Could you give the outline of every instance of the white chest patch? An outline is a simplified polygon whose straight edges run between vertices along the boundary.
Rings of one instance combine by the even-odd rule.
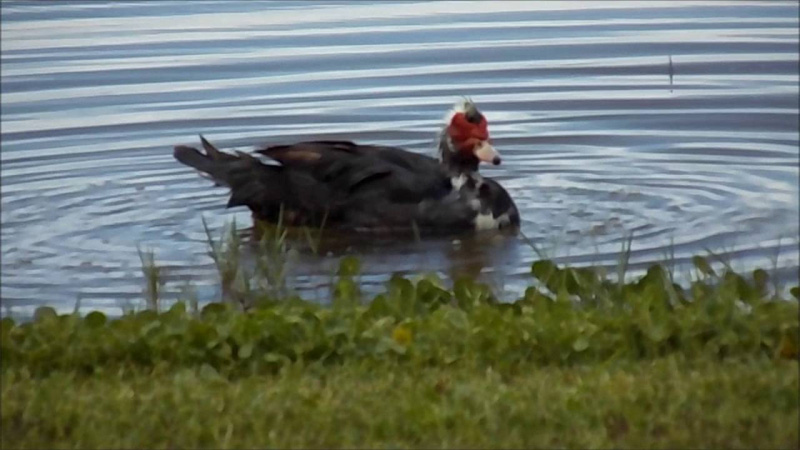
[[[484,230],[492,230],[499,229],[511,222],[507,213],[502,214],[496,218],[489,212],[484,214],[482,213],[477,214],[474,220],[475,229],[479,231]]]
[[[464,184],[468,181],[468,177],[464,173],[459,175],[451,178],[451,182],[454,191],[459,191]]]
[[[476,230],[490,230],[495,229],[499,226],[496,220],[493,216],[491,212],[490,212],[486,214],[479,214],[475,217],[474,222]]]
[[[451,177],[450,181],[454,191],[459,191],[467,182],[472,181],[477,191],[483,184],[483,178],[479,174],[475,174],[467,175],[462,173],[456,176]]]

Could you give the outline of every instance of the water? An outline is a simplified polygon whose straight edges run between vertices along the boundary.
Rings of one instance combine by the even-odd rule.
[[[137,247],[156,249],[156,258],[168,273],[166,289],[172,296],[190,281],[202,299],[214,298],[216,277],[207,249],[201,216],[216,230],[235,217],[240,229],[251,225],[247,211],[224,209],[227,193],[171,159],[173,144],[196,144],[198,132],[225,148],[323,138],[403,146],[415,152],[433,152],[433,141],[444,111],[461,95],[469,95],[484,109],[504,165],[481,169],[506,187],[522,212],[524,234],[549,255],[574,264],[614,265],[626,233],[634,232],[632,260],[638,269],[673,252],[678,263],[709,249],[729,255],[737,268],[774,267],[783,281],[796,282],[798,270],[798,6],[797,2],[634,2],[468,2],[464,3],[163,1],[8,2],[2,2],[2,298],[5,311],[23,315],[46,303],[66,312],[76,306],[119,313],[121,304],[140,305],[143,284]],[[363,243],[344,250],[364,258],[366,284],[379,285],[391,271],[479,274],[511,297],[528,283],[528,269],[537,254],[520,240]],[[322,298],[337,258],[301,253],[295,261],[292,284],[307,297]]]

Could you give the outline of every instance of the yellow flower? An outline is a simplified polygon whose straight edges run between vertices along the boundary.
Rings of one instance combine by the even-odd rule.
[[[411,330],[406,327],[402,325],[397,325],[399,326],[395,327],[392,333],[392,339],[397,343],[403,345],[407,345],[411,342],[412,338]]]

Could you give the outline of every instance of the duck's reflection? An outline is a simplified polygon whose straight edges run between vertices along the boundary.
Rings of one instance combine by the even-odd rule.
[[[449,268],[448,273],[452,280],[460,278],[481,279],[485,273],[503,272],[507,267],[513,267],[518,258],[517,250],[519,242],[517,238],[506,234],[494,233],[481,233],[451,242],[444,252]]]
[[[440,273],[453,280],[467,278],[497,285],[515,268],[520,266],[520,238],[509,233],[487,232],[465,235],[456,238],[374,235],[343,233],[332,230],[322,232],[291,228],[285,231],[286,244],[296,256],[289,276],[304,277],[322,276],[328,280],[332,274],[332,265],[343,255],[356,255],[361,262],[362,276],[378,283],[396,273],[407,276],[428,273]],[[257,226],[239,230],[242,241],[250,243],[246,252],[259,252],[258,240],[274,238],[276,231],[268,227]],[[303,296],[303,287],[296,286],[299,295]]]

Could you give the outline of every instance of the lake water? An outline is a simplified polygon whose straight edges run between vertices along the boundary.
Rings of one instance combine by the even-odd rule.
[[[2,2],[2,314],[26,315],[42,304],[70,312],[79,299],[81,308],[119,313],[122,304],[140,305],[143,284],[137,247],[155,249],[157,262],[166,268],[168,297],[191,281],[203,301],[215,297],[217,279],[205,240],[202,217],[216,230],[235,218],[240,229],[251,225],[248,211],[224,209],[228,194],[172,159],[172,145],[197,143],[198,132],[224,148],[324,138],[402,146],[416,152],[430,153],[444,113],[461,95],[472,96],[488,117],[494,144],[502,152],[504,164],[481,169],[504,184],[522,212],[522,232],[544,252],[568,263],[614,266],[627,233],[634,233],[632,261],[638,270],[673,253],[678,264],[708,249],[729,256],[737,269],[774,268],[782,281],[798,282],[798,4],[794,1],[463,2],[261,2],[227,1],[116,1]],[[306,297],[323,298],[338,254],[355,252],[364,260],[366,285],[380,285],[391,272],[438,272],[444,275],[478,274],[510,298],[527,285],[530,264],[538,255],[519,237],[497,241],[363,242],[326,257],[301,252],[293,265],[291,284]]]

